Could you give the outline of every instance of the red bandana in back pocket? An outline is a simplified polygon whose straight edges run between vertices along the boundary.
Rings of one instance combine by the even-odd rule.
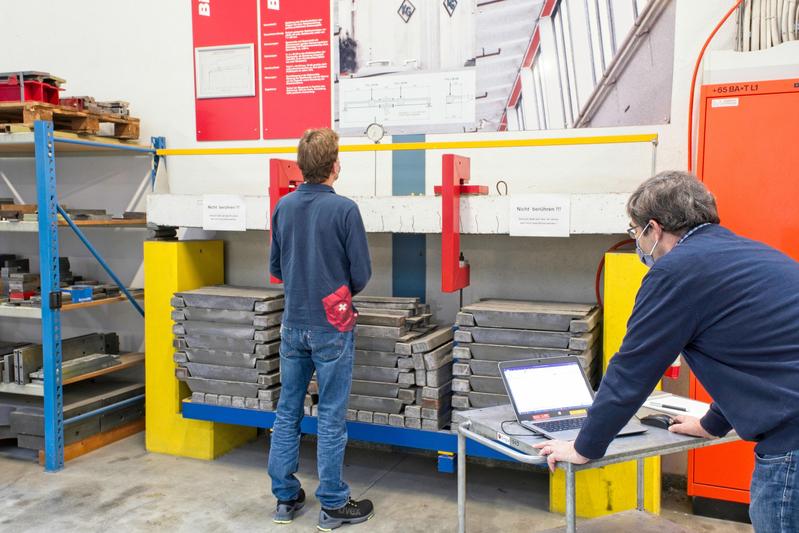
[[[347,332],[352,330],[355,326],[358,314],[355,311],[352,304],[352,296],[348,286],[342,284],[336,291],[325,297],[322,301],[328,322],[340,332]]]

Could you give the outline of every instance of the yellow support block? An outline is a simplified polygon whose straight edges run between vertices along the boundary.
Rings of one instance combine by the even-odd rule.
[[[162,242],[144,242],[145,300],[146,428],[146,447],[147,451],[202,459],[211,460],[256,437],[256,429],[217,423],[185,419],[181,416],[181,401],[191,395],[187,386],[175,378],[175,368],[170,298],[175,292],[224,283],[223,241],[202,241]]]
[[[620,348],[634,304],[636,294],[647,270],[634,253],[609,253],[605,255],[603,337],[603,368],[606,369],[610,359]],[[636,486],[636,463],[633,461],[580,472],[576,476],[576,493],[577,515],[584,518],[592,518],[624,511],[635,509],[637,501]],[[654,514],[659,514],[661,506],[661,462],[659,456],[645,460],[645,509]],[[560,470],[550,477],[550,512],[565,513],[565,474]]]

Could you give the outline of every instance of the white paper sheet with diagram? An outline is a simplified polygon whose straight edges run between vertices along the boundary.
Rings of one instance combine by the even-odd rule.
[[[450,126],[458,128],[473,128],[475,123],[475,72],[473,68],[453,71],[394,74],[362,78],[342,78],[339,82],[339,130],[353,128],[362,132],[370,123],[379,123],[393,133],[402,132],[402,127],[413,127],[413,132],[422,132],[429,128],[433,131],[440,131],[440,126]]]
[[[250,44],[195,48],[195,66],[197,99],[241,97],[255,96],[254,53],[254,46]]]

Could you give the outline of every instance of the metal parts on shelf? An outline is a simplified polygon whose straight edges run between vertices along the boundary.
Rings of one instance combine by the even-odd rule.
[[[458,329],[455,333],[454,359],[452,388],[454,392],[451,405],[457,410],[490,407],[509,403],[499,372],[499,363],[503,361],[576,355],[594,384],[598,383],[601,364],[600,350],[601,312],[598,307],[582,304],[486,299],[463,307],[457,317]]]
[[[175,294],[172,300],[176,352],[173,357],[177,364],[176,377],[186,382],[192,392],[192,402],[264,410],[274,410],[280,391],[279,357],[280,323],[284,301],[282,291],[228,286],[212,286]]]

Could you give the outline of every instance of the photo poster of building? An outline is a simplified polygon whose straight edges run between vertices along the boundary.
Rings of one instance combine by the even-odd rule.
[[[388,135],[502,131],[506,122],[506,109],[524,57],[531,42],[541,5],[541,0],[504,0],[497,2],[470,0],[333,0],[333,124],[342,136],[361,136],[370,124],[380,124]]]

